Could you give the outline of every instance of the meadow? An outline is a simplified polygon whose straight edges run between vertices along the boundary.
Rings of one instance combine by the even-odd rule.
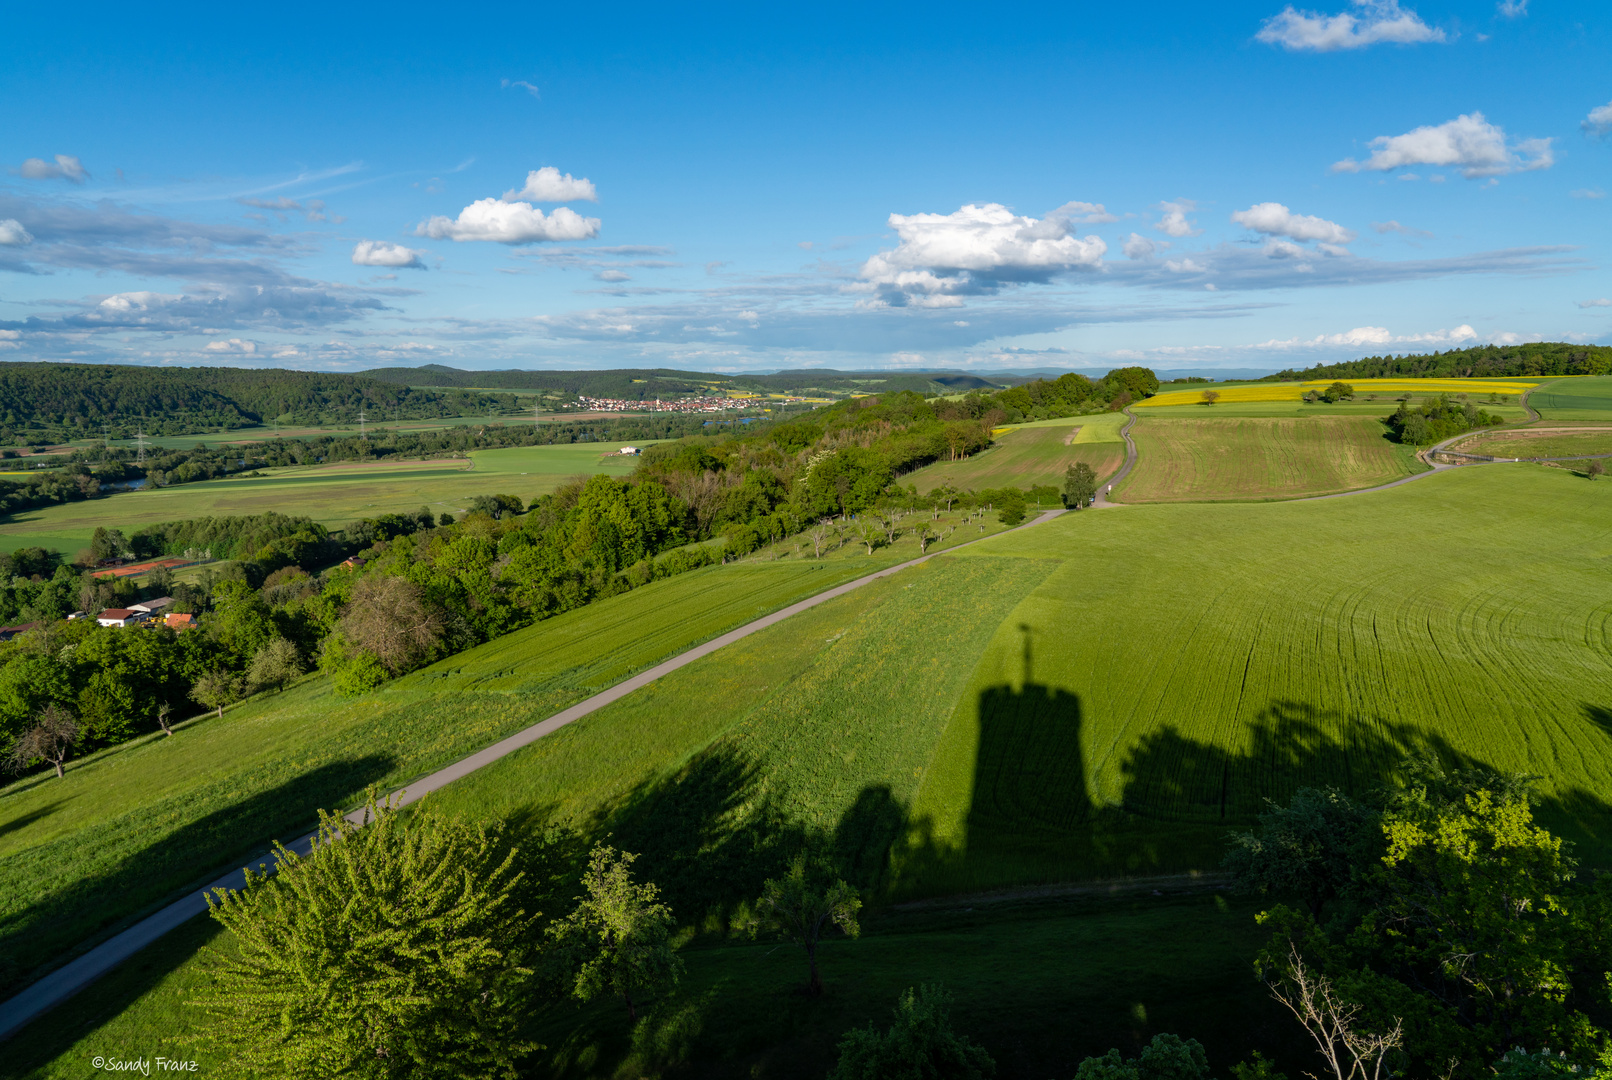
[[[1043,484],[1061,488],[1067,467],[1080,460],[1092,466],[1099,477],[1111,475],[1125,460],[1125,444],[1118,432],[1127,419],[1122,413],[1100,413],[1086,416],[1034,422],[996,431],[992,447],[963,461],[934,463],[900,478],[901,484],[914,484],[922,494],[947,483],[960,490],[979,490],[1013,486],[1026,490]]]
[[[0,532],[0,551],[29,546],[55,548],[70,556],[87,545],[95,527],[111,525],[130,533],[148,524],[207,516],[259,514],[270,510],[292,516],[307,516],[330,528],[339,528],[356,519],[419,509],[423,504],[436,513],[462,514],[473,495],[499,493],[516,495],[527,501],[553,490],[568,477],[582,473],[631,474],[637,458],[602,453],[599,444],[560,444],[470,452],[470,458],[440,458],[411,461],[349,462],[279,468],[182,485],[117,493],[100,499],[61,504],[11,515]]]
[[[317,808],[353,805],[369,783],[396,787],[508,735],[711,637],[818,592],[920,553],[909,535],[869,557],[854,541],[817,560],[789,555],[692,571],[559,616],[437,663],[359,698],[341,699],[323,676],[310,677],[284,692],[260,695],[217,718],[199,717],[173,739],[149,735],[71,764],[63,781],[42,774],[0,790],[0,957],[0,993],[38,965],[97,934],[103,935],[222,869],[310,826]],[[950,535],[951,546],[980,536],[973,526]]]
[[[442,812],[511,821],[526,836],[555,823],[635,849],[684,922],[706,932],[691,949],[689,993],[633,1042],[607,1008],[553,1019],[554,1076],[646,1075],[656,1054],[689,1057],[688,1075],[808,1076],[842,1026],[883,1015],[890,990],[931,971],[953,983],[961,1011],[1003,1046],[1018,1045],[1006,991],[986,972],[1031,964],[1042,930],[1007,930],[975,901],[954,901],[967,933],[911,922],[893,903],[1058,882],[1214,870],[1227,832],[1300,785],[1332,783],[1357,795],[1387,780],[1408,753],[1543,775],[1541,815],[1590,867],[1612,864],[1612,607],[1596,584],[1612,551],[1612,487],[1542,466],[1500,465],[1454,470],[1402,488],[1327,502],[1128,506],[1073,514],[946,555],[796,616],[690,665],[431,797]],[[788,1003],[798,959],[724,938],[724,920],[799,843],[816,836],[876,901],[868,942],[834,948],[826,970],[846,991],[830,1021]],[[340,708],[368,714],[367,754],[432,739],[451,757],[440,726],[493,738],[532,687],[556,706],[562,662],[537,655],[538,635],[515,635]],[[1144,920],[1192,910],[1175,929],[1203,946],[1181,951],[1184,986],[1135,1003],[1135,1033],[1171,1029],[1227,1041],[1215,1017],[1258,1007],[1245,920],[1216,939],[1220,905],[1133,907],[1132,937],[1070,951],[1072,965],[1142,970],[1155,961]],[[201,977],[189,955],[205,928],[87,999],[100,1037],[178,1037],[175,995]],[[1064,1045],[1084,1056],[1119,1041],[1115,998],[1099,1005],[1066,974],[1044,999],[1048,1016],[1091,1002]],[[0,801],[7,843],[38,843],[68,788],[52,780]],[[620,598],[618,631],[572,619],[576,648],[609,663],[607,644],[677,598],[644,592]],[[37,1025],[42,1075],[62,1075],[95,1039],[60,1017]],[[667,582],[693,603],[729,574],[786,573],[788,561],[714,569]],[[350,721],[313,687],[286,692],[286,707],[306,693],[301,736]],[[315,758],[290,738],[278,752],[306,774],[325,762],[364,763],[356,746]],[[1119,932],[1101,917],[1060,924],[1070,909],[1049,908],[1045,933]],[[278,722],[272,699],[240,711],[266,730]],[[1050,1075],[1044,1042],[1013,1075]],[[203,726],[142,752],[180,752]],[[433,687],[456,688],[451,722]],[[1408,519],[1430,543],[1405,542]]]
[[[1554,380],[1539,387],[1529,395],[1528,402],[1547,421],[1612,421],[1612,376],[1599,376]]]
[[[1217,1071],[1247,1056],[1251,1044],[1298,1050],[1247,961],[1262,939],[1252,917],[1256,906],[1202,890],[1167,895],[1089,898],[935,911],[885,911],[865,916],[860,940],[825,943],[822,959],[828,993],[816,1000],[799,994],[801,955],[769,941],[696,941],[681,952],[688,969],[676,993],[632,1029],[614,1001],[558,1004],[532,1036],[552,1050],[536,1075],[568,1080],[600,1076],[820,1080],[833,1061],[836,1042],[847,1029],[873,1020],[883,1025],[898,994],[918,982],[940,983],[957,995],[953,1020],[994,1054],[1005,1077],[1071,1076],[1081,1058],[1117,1045],[1133,1053],[1157,1031],[1180,1032],[1202,1040]],[[87,1062],[97,1054],[195,1059],[202,1075],[217,1075],[227,1066],[192,1003],[207,978],[198,950],[231,947],[207,919],[198,919],[165,940],[163,950],[148,949],[13,1040],[0,1063],[0,1079],[63,1080],[84,1076]],[[1171,949],[1137,948],[1137,943],[1169,940]]]
[[[1502,431],[1483,432],[1448,448],[1457,452],[1502,457],[1533,458],[1566,457],[1585,455],[1612,454],[1612,427],[1553,428],[1547,419],[1542,425]]]
[[[1121,502],[1184,502],[1295,498],[1372,486],[1424,471],[1409,449],[1389,441],[1381,419],[1361,416],[1320,416],[1301,418],[1238,418],[1221,415],[1163,416],[1143,413],[1131,433],[1140,453],[1137,465],[1110,497]]]

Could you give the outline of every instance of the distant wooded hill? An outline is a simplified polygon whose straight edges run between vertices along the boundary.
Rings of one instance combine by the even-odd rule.
[[[528,391],[627,400],[649,400],[702,393],[717,388],[800,394],[814,390],[837,396],[853,393],[896,392],[943,393],[1008,385],[967,374],[943,372],[851,372],[828,369],[793,370],[766,375],[704,373],[666,369],[468,371],[437,365],[417,367],[376,369],[365,373],[368,378],[417,387],[445,387]]]
[[[1317,366],[1304,370],[1289,369],[1266,377],[1266,381],[1310,380],[1344,378],[1407,377],[1488,377],[1556,375],[1601,375],[1612,371],[1612,347],[1545,342],[1506,346],[1492,345],[1424,354],[1374,356],[1352,361]]]
[[[0,363],[0,443],[94,437],[110,429],[113,438],[129,437],[140,426],[150,435],[180,435],[215,429],[230,429],[278,421],[291,424],[334,424],[354,422],[363,407],[375,420],[416,419],[510,411],[520,406],[514,395],[494,395],[456,390],[420,390],[365,376],[272,369],[194,368],[156,368],[126,365],[92,365],[39,362]]]

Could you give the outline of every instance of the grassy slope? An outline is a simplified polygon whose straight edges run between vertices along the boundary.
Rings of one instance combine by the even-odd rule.
[[[1125,447],[1118,433],[1126,418],[1116,413],[1036,422],[1015,427],[998,435],[994,447],[963,461],[935,463],[901,478],[902,484],[915,484],[922,493],[948,482],[960,489],[985,489],[1012,485],[1023,489],[1042,484],[1061,487],[1067,465],[1084,460],[1102,477],[1112,474],[1124,461]]]
[[[451,812],[609,828],[677,898],[718,887],[749,891],[777,856],[767,838],[796,828],[821,830],[855,861],[888,836],[905,837],[891,891],[898,896],[1213,865],[1225,830],[1303,782],[1368,788],[1413,749],[1546,776],[1544,818],[1575,840],[1586,863],[1607,865],[1612,760],[1612,608],[1596,584],[1612,551],[1612,489],[1552,468],[1497,466],[1455,471],[1386,493],[1315,503],[1144,506],[1074,515],[961,552],[819,607],[681,671],[434,797]],[[887,1004],[868,995],[832,1022],[801,1018],[754,952],[728,945],[695,950],[690,985],[713,995],[687,1015],[706,1017],[694,1075],[720,1074],[714,1063],[788,1036],[787,1053],[765,1060],[760,1076],[820,1074],[822,1043],[852,1019],[877,1019]],[[1049,938],[980,924],[966,936],[966,963],[921,935],[890,944],[863,968],[844,969],[848,996],[938,973],[965,995],[964,1013],[1015,1046],[1012,1015],[1071,1015],[1093,980],[1063,976],[1041,999],[1019,997],[982,973],[1048,968]],[[1171,997],[1146,1009],[1151,1023],[1214,1035],[1248,1007],[1247,940],[1213,948],[1214,921],[1204,911],[1171,925],[1081,923],[1090,952],[1070,948],[1071,964],[1128,970],[1152,962],[1154,940],[1191,941],[1167,957],[1196,1010]],[[136,978],[91,1017],[119,1013],[101,1032],[150,1039],[168,1023],[177,987],[198,976],[184,965],[153,990]],[[607,1073],[627,1050],[605,1010],[584,1021],[570,1054]],[[79,1031],[61,1019],[43,1044],[64,1070]],[[1118,998],[1104,978],[1090,1016],[1115,1029]],[[1006,1075],[1050,1075],[1054,1063],[1036,1056]],[[1105,1036],[1079,1034],[1080,1053],[1102,1050]],[[683,918],[699,921],[699,906],[677,900]],[[478,703],[458,699],[456,714],[473,717]],[[1136,985],[1177,984],[1157,971]]]
[[[563,478],[583,472],[627,475],[636,466],[633,458],[601,457],[598,446],[580,447],[570,444],[472,453],[473,469],[457,459],[365,464],[351,463],[264,470],[261,477],[239,476],[159,489],[127,492],[91,501],[63,504],[11,515],[0,533],[0,549],[11,550],[25,546],[53,547],[69,555],[87,545],[96,526],[112,524],[128,532],[158,522],[213,515],[252,514],[271,510],[290,515],[305,515],[334,528],[359,518],[429,506],[435,512],[462,512],[469,497],[501,491],[528,499],[554,489]]]
[[[1530,393],[1528,401],[1541,415],[1544,420],[1612,420],[1612,375],[1564,380],[1547,383]]]
[[[967,888],[1081,874],[1208,865],[1225,824],[1249,818],[1264,796],[1282,797],[1299,784],[1325,782],[1358,791],[1372,785],[1407,752],[1419,750],[1545,776],[1546,818],[1580,843],[1579,855],[1598,865],[1612,863],[1612,736],[1612,607],[1596,584],[1612,548],[1612,489],[1545,467],[1499,465],[1459,471],[1368,496],[1304,504],[1139,507],[1071,518],[995,543],[992,550],[1026,556],[1065,554],[1069,560],[1002,623],[954,717],[911,814],[932,832],[940,870],[915,861],[914,890]],[[1018,760],[1057,764],[1014,772]],[[1125,643],[1148,643],[1140,658]],[[1032,651],[1026,688],[1026,638]]]
[[[1361,488],[1412,474],[1411,457],[1386,439],[1383,424],[1369,417],[1320,417],[1304,419],[1161,416],[1151,412],[1142,414],[1132,433],[1139,449],[1139,464],[1114,493],[1125,502],[1170,502],[1288,498]]]
[[[1372,396],[1364,393],[1355,400],[1330,404],[1319,402],[1313,404],[1300,401],[1221,401],[1210,407],[1197,402],[1187,401],[1175,406],[1141,406],[1136,409],[1138,417],[1164,417],[1211,416],[1216,418],[1245,417],[1268,418],[1362,416],[1385,418],[1398,407],[1398,394],[1379,393],[1373,401]],[[1525,409],[1519,404],[1502,405],[1484,403],[1485,394],[1477,394],[1471,399],[1485,410],[1511,421],[1520,421],[1528,418]],[[1441,395],[1412,395],[1410,403],[1414,406]],[[1517,395],[1511,395],[1511,400],[1516,403]]]
[[[1199,895],[1049,903],[967,911],[874,914],[864,919],[861,940],[825,944],[822,964],[830,993],[815,1001],[796,992],[803,975],[800,953],[770,942],[699,944],[684,951],[687,972],[677,994],[631,1031],[616,1002],[557,1006],[536,1037],[552,1049],[532,1075],[558,1078],[664,1076],[820,1080],[833,1060],[835,1043],[845,1030],[872,1021],[884,1025],[898,993],[919,982],[941,982],[955,995],[954,1022],[994,1053],[1002,1080],[1070,1076],[1081,1059],[1118,1044],[1132,1054],[1157,1031],[1176,1032],[1202,1040],[1218,1073],[1257,1046],[1292,1050],[1291,1033],[1248,970],[1249,959],[1261,939],[1250,905]],[[195,954],[206,943],[229,948],[207,920],[196,920],[165,941],[163,950],[149,949],[8,1043],[0,1078],[80,1078],[96,1054],[197,1059],[202,1075],[220,1075],[226,1067],[192,1005],[206,976]]]
[[[8,960],[0,975],[7,983],[101,929],[111,928],[236,860],[249,857],[276,837],[288,839],[311,821],[316,808],[352,805],[367,784],[394,785],[450,762],[697,643],[789,603],[915,553],[898,548],[875,557],[708,567],[539,624],[413,674],[369,695],[343,701],[323,678],[310,679],[283,694],[261,696],[215,720],[201,721],[171,739],[152,737],[106,751],[71,768],[63,781],[43,775],[12,785],[0,796],[0,951]]]
[[[1533,426],[1509,431],[1480,434],[1450,448],[1459,452],[1506,457],[1552,457],[1612,453],[1612,428],[1590,428],[1578,430],[1552,430],[1547,419],[1543,427]],[[1607,417],[1612,420],[1612,411]]]

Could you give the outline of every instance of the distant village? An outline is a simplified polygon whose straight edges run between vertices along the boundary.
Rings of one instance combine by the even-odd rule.
[[[759,400],[750,400],[722,397],[703,397],[647,401],[587,397],[579,396],[577,408],[608,412],[676,412],[687,413],[714,412],[752,408],[762,404]]]

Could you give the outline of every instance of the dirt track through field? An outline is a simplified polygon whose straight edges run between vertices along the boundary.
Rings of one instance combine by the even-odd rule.
[[[406,806],[458,779],[495,762],[681,668],[743,638],[842,595],[940,555],[1051,520],[1067,511],[1061,509],[1044,512],[1024,525],[880,570],[774,612],[682,653],[445,768],[421,778],[387,796],[391,805]],[[190,893],[55,970],[0,1005],[0,1041],[10,1037],[30,1021],[62,1003],[142,949],[209,909],[207,899],[216,889],[239,889],[245,886],[245,869],[226,873],[201,890]],[[284,846],[301,856],[313,849],[313,833]],[[363,808],[347,813],[346,820],[359,827],[367,822]],[[273,866],[277,861],[270,851],[249,862]]]

